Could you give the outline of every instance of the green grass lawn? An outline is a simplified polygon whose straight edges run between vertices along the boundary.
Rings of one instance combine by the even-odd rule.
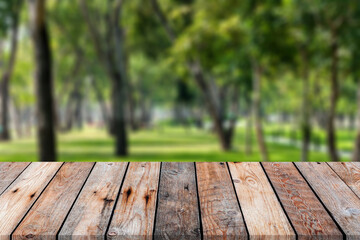
[[[299,141],[301,140],[301,133],[299,129],[294,130],[293,126],[287,125],[272,124],[266,126],[266,133],[268,136],[273,135],[281,136],[282,137],[291,139],[295,139]],[[356,130],[342,129],[337,129],[336,133],[337,135],[337,143],[339,150],[344,151],[352,151],[354,146],[354,142],[356,137]],[[326,133],[323,129],[316,128],[312,129],[313,141],[314,144],[314,138],[318,138],[318,144],[325,145],[326,143]]]
[[[209,132],[192,129],[188,129],[170,127],[160,129],[140,131],[135,133],[131,133],[130,148],[130,156],[126,158],[115,158],[113,155],[113,140],[103,131],[91,128],[80,132],[73,132],[66,134],[59,134],[58,139],[59,161],[183,161],[261,161],[255,143],[253,147],[253,154],[249,155],[244,154],[244,136],[242,131],[238,129],[236,137],[233,151],[224,153],[219,148],[216,138]],[[0,161],[36,161],[36,143],[34,139],[26,139],[22,140],[16,140],[6,143],[0,143]],[[295,147],[281,145],[269,142],[268,146],[270,154],[271,161],[298,161],[300,157],[300,151]],[[327,155],[323,153],[312,152],[310,157],[312,161],[328,161]]]

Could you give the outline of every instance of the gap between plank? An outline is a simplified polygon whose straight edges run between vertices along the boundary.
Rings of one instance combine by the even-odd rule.
[[[358,193],[355,193],[353,189],[351,188],[353,187],[350,187],[338,173],[327,163],[326,163],[330,168],[341,180],[342,181],[343,181],[348,188],[354,193],[356,197],[360,200],[360,197],[356,194]],[[339,164],[341,164],[340,162]]]
[[[11,184],[15,182],[19,177],[32,163],[32,162],[28,164],[15,178],[4,190],[0,193],[0,196],[9,188]]]
[[[295,234],[295,239],[298,240],[298,234],[292,222],[291,221],[289,216],[284,207],[282,202],[281,202],[280,198],[273,185],[263,165],[260,161],[259,163],[270,185],[277,199],[280,204],[280,205],[288,220],[291,226],[292,227]]]
[[[33,203],[29,208],[27,211],[18,223],[14,229],[11,233],[10,235],[10,239],[13,239],[13,235],[16,230],[25,218],[34,205],[36,203],[43,193],[47,188],[49,185],[53,180],[60,170],[64,165],[65,163],[63,162],[61,166],[58,169],[53,176],[45,186],[42,191],[41,191],[39,195]]]
[[[89,172],[89,173],[86,178],[83,184],[78,192],[78,193],[70,208],[63,221],[57,233],[56,234],[56,239],[58,239],[58,236],[66,221],[76,202],[86,183],[94,168],[97,163],[95,162]]]
[[[120,185],[118,193],[115,201],[114,204],[109,220],[106,229],[104,239],[106,240],[108,239],[107,234],[109,230],[111,223],[111,222],[113,218],[115,209],[117,205],[120,195],[125,179],[127,175],[128,170],[130,163],[131,162],[128,162],[126,168],[124,172],[124,175]]]
[[[196,162],[193,163],[194,165],[195,181],[197,197],[198,207],[199,216],[200,230],[201,240],[203,240],[204,236],[203,238],[203,228],[201,212],[200,201],[198,187],[198,182],[197,173]]]
[[[333,215],[328,209],[322,201],[316,192],[308,181],[297,166],[293,161],[292,165],[293,164],[300,174],[305,181],[307,183],[311,190],[315,195],[324,208],[327,212],[338,228],[341,233],[342,233],[343,237],[343,239],[345,239],[347,238],[345,233],[338,223],[335,219]],[[320,164],[318,161],[317,164]]]
[[[226,162],[227,169],[230,177],[231,183],[233,187],[234,193],[236,197],[238,203],[244,224],[247,234],[247,239],[249,240],[250,238],[250,234],[248,229],[247,224],[245,220],[244,214],[242,210],[240,202],[236,191],[235,184],[234,184],[232,175],[229,167],[228,162]],[[235,162],[232,163],[236,164]]]
[[[152,239],[154,239],[155,235],[154,236],[156,226],[157,214],[159,198],[160,183],[162,171],[162,168],[163,162],[160,162],[160,166],[158,182],[157,195],[156,200],[155,211],[154,215],[155,214],[153,229],[152,235]]]

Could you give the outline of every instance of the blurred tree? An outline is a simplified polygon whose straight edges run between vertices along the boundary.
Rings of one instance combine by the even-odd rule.
[[[346,94],[347,98],[342,105],[346,107],[353,106],[353,99],[357,99],[356,104],[356,108],[355,112],[357,116],[356,115],[357,130],[352,157],[352,161],[356,162],[360,162],[360,51],[359,47],[360,35],[360,5],[356,3],[353,3],[351,10],[348,14],[348,25],[343,32],[342,39],[343,45],[345,45],[349,52],[349,56],[347,64],[350,77],[354,81],[351,81],[350,86],[348,86]],[[351,89],[356,89],[356,93],[351,95]]]
[[[18,43],[18,39],[19,17],[23,1],[19,0],[1,0],[0,3],[0,34],[1,38],[11,33],[9,56],[6,62],[3,67],[3,73],[0,80],[1,102],[1,120],[0,124],[1,128],[0,133],[0,142],[1,140],[5,141],[10,140],[9,119],[9,109],[10,103],[9,90],[9,86],[13,71],[15,63]]]
[[[211,118],[214,129],[217,135],[223,150],[227,151],[232,149],[233,138],[237,121],[239,94],[237,83],[237,66],[236,55],[240,52],[229,47],[237,48],[242,39],[241,34],[240,23],[235,2],[231,1],[219,7],[216,1],[207,1],[206,4],[202,1],[189,1],[182,3],[176,8],[177,2],[166,10],[173,20],[171,24],[168,19],[157,0],[151,0],[154,11],[173,45],[172,53],[180,65],[185,65],[195,81],[207,105],[208,113]],[[217,28],[219,32],[210,31]]]
[[[74,6],[73,2],[68,0],[56,1],[49,10],[50,20],[50,26],[53,30],[54,41],[53,48],[57,53],[54,57],[54,72],[56,83],[58,87],[56,93],[56,101],[57,115],[56,121],[58,129],[65,131],[70,131],[74,125],[74,120],[78,120],[78,126],[82,126],[81,119],[80,109],[82,108],[83,96],[83,81],[86,75],[86,71],[85,66],[91,65],[87,59],[94,59],[94,57],[88,53],[87,49],[91,47],[89,43],[84,39],[88,36],[86,27],[80,13],[80,9]],[[65,116],[61,116],[63,111]],[[64,107],[64,111],[60,110]]]
[[[268,150],[266,145],[263,127],[262,94],[262,84],[265,73],[271,73],[272,68],[271,66],[280,64],[285,62],[288,63],[293,62],[293,45],[288,37],[289,33],[289,26],[281,14],[282,6],[282,1],[278,0],[268,0],[266,1],[243,1],[241,4],[241,13],[244,24],[246,28],[247,37],[247,44],[248,48],[247,53],[251,61],[252,68],[253,104],[253,113],[255,124],[255,129],[259,150],[263,161],[269,161]]]
[[[127,98],[126,93],[127,83],[126,60],[124,51],[125,41],[125,36],[121,18],[124,1],[120,0],[114,1],[94,1],[88,2],[84,0],[80,0],[80,4],[83,15],[88,27],[98,58],[111,80],[112,86],[112,131],[115,137],[115,152],[116,156],[124,156],[128,155],[128,141],[125,115]],[[94,16],[98,16],[95,20]]]
[[[334,1],[330,0],[324,1],[317,0],[317,1],[306,2],[307,6],[312,8],[314,12],[317,16],[317,20],[320,26],[327,32],[329,36],[328,40],[329,44],[329,48],[328,55],[331,61],[330,66],[330,87],[331,91],[329,100],[330,104],[327,116],[327,145],[330,158],[333,161],[340,161],[337,148],[335,120],[340,88],[339,85],[339,52],[341,40],[344,32],[349,23],[351,23],[357,15],[355,11],[358,7],[358,3],[351,1]]]
[[[53,86],[52,65],[52,56],[50,44],[50,39],[47,27],[46,16],[46,0],[29,0],[30,17],[32,37],[35,55],[35,85],[37,101],[36,100],[37,116],[37,132],[39,151],[39,161],[56,161],[56,140],[54,126],[55,121],[54,114]]]
[[[315,41],[316,19],[316,15],[309,6],[300,1],[296,0],[292,1],[285,1],[284,10],[286,18],[291,24],[291,34],[289,37],[293,37],[297,50],[297,61],[294,61],[296,73],[302,80],[302,91],[301,122],[302,142],[301,161],[305,162],[308,161],[309,150],[311,141],[311,107],[310,74],[312,60],[312,56],[314,52]]]

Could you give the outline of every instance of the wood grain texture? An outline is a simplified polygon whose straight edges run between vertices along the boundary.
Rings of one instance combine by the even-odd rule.
[[[296,168],[293,163],[276,163],[264,162],[262,164],[291,222],[300,240],[311,239],[341,239],[343,238],[342,234],[323,206]]]
[[[267,178],[260,164],[256,162],[251,163],[247,163],[229,163],[229,165],[236,191],[244,216],[245,220],[251,239],[295,239],[295,234]]]
[[[144,163],[132,162],[129,166],[123,186],[121,191],[107,235],[108,239],[152,239],[155,217],[155,213],[157,197],[160,168],[161,163],[157,162],[150,162]]]
[[[0,195],[19,175],[30,163],[26,162],[1,162],[0,165]]]
[[[228,169],[225,163],[212,163],[200,162],[196,164],[199,197],[204,239],[247,239],[247,234],[243,218],[235,193]]]
[[[58,162],[56,163],[31,163],[22,173],[5,191],[0,197],[0,239],[9,239],[12,232],[36,200],[40,194],[61,166],[63,163]]]
[[[105,239],[106,230],[114,207],[115,201],[120,189],[128,163],[124,162],[108,163],[102,162],[96,164],[89,177],[61,230],[58,237],[60,240],[71,239]]]
[[[54,178],[39,198],[21,223],[16,229],[11,238],[15,240],[26,239],[55,239],[58,232],[79,192],[91,170],[94,164],[89,162],[73,162],[71,163],[65,163],[58,172]]]
[[[156,219],[155,234],[154,232],[155,239],[188,239],[190,240],[201,239],[200,224],[198,204],[194,163],[163,162],[161,171],[158,204]]]
[[[350,163],[351,162],[341,163],[329,162],[330,167],[337,173],[340,177],[354,192],[359,198],[360,196],[360,163],[358,162],[354,163],[356,162]]]
[[[296,165],[313,189],[345,233],[348,240],[349,239],[359,239],[360,235],[360,200],[352,191],[326,163],[296,163]]]

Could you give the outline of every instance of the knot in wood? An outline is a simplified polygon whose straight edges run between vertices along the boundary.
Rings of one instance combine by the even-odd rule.
[[[118,234],[114,231],[112,231],[107,234],[110,236],[116,236]]]

